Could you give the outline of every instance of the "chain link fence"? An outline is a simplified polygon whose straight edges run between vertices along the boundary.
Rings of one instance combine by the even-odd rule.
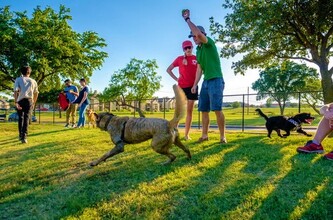
[[[268,97],[279,94],[268,93],[266,94],[240,94],[224,95],[223,105],[223,109],[226,119],[226,124],[228,129],[239,130],[243,131],[248,128],[264,126],[265,120],[255,113],[255,108],[262,108],[263,112],[269,116],[280,115],[280,108],[276,101],[271,101]],[[301,112],[309,112],[315,116],[317,120],[315,121],[314,125],[318,124],[319,118],[318,109],[323,105],[322,101],[314,97],[322,97],[322,92],[313,91],[307,92],[296,92],[288,94],[290,101],[286,101],[283,115],[287,116],[291,116]],[[174,114],[175,102],[175,98],[154,98],[156,99],[143,100],[140,102],[134,100],[126,102],[127,104],[140,108],[147,118],[151,117],[158,118],[163,118],[167,120],[171,120]],[[37,124],[65,124],[66,118],[66,111],[61,111],[57,103],[37,103],[33,113]],[[104,112],[110,112],[118,116],[122,116],[139,117],[138,112],[133,108],[126,106],[121,106],[114,101],[102,102],[95,98],[90,100],[91,102],[88,108],[92,109],[95,113]],[[193,128],[201,129],[201,116],[197,109],[197,101],[194,108],[192,124]],[[212,128],[217,127],[214,112],[210,112],[210,117],[211,121],[210,126]],[[15,113],[15,110],[12,106],[9,111],[4,111],[7,116],[7,121],[16,121],[11,119],[11,113]],[[185,119],[180,121],[180,127],[184,126]],[[78,119],[78,115],[75,117]]]

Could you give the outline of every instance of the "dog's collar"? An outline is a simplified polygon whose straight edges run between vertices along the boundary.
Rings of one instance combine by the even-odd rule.
[[[107,131],[108,129],[107,130],[108,125],[110,122],[113,116],[114,115],[111,115],[107,114],[110,116],[106,122],[104,126],[104,130]]]
[[[106,115],[110,116],[105,123],[104,128],[105,131],[107,131],[108,124],[109,124],[113,116],[114,115],[108,114],[104,115],[103,115],[101,119],[97,122],[97,126],[98,128],[101,120],[102,122],[102,120]]]
[[[289,118],[288,121],[294,125],[295,125],[296,129],[299,129],[301,127],[300,123],[291,118]]]

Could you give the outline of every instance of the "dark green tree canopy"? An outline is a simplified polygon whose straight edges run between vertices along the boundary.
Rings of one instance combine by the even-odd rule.
[[[295,92],[308,91],[306,87],[306,82],[319,76],[316,70],[308,67],[304,64],[298,64],[290,61],[286,61],[279,65],[273,65],[268,67],[263,71],[260,72],[260,78],[252,84],[252,89],[258,92],[258,93],[261,98],[270,97],[278,103],[280,110],[281,115],[283,115],[286,102],[291,98],[295,96]]]
[[[221,51],[221,56],[228,58],[240,54],[245,54],[241,60],[233,63],[233,67],[236,73],[244,74],[248,68],[258,68],[263,69],[270,65],[284,60],[297,59],[305,60],[315,64],[319,67],[322,80],[322,85],[325,103],[333,101],[333,84],[332,80],[333,68],[329,66],[329,58],[332,57],[333,37],[333,0],[273,0],[269,1],[255,0],[250,1],[236,0],[226,0],[223,6],[225,9],[233,11],[225,17],[225,26],[216,22],[211,17],[211,31],[217,36],[217,40],[223,43],[223,47]]]
[[[126,101],[127,100],[134,101],[138,101],[139,105],[143,100],[152,98],[154,93],[161,88],[160,82],[162,77],[157,74],[156,70],[158,66],[155,60],[140,60],[133,58],[127,65],[126,67],[114,73],[111,77],[110,83],[108,87],[104,89],[104,90],[100,97],[103,101],[116,101],[120,105],[133,107],[133,108],[137,109],[141,117],[143,117],[143,113],[141,112],[140,108],[137,108]]]
[[[68,78],[75,80],[83,77],[89,79],[95,70],[101,67],[108,53],[101,51],[106,45],[105,40],[99,37],[95,32],[89,31],[78,33],[74,31],[67,22],[72,19],[69,14],[71,10],[61,5],[58,13],[48,6],[44,10],[39,7],[35,8],[31,17],[27,15],[27,12],[11,12],[9,7],[0,8],[0,90],[4,91],[11,90],[14,81],[16,77],[20,76],[19,69],[22,65],[29,64],[32,68],[32,76],[37,82],[41,91],[48,91],[52,89],[59,89],[62,85],[62,80]]]

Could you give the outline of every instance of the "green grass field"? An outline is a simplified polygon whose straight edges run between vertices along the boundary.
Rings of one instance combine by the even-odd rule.
[[[238,108],[234,109],[230,108],[225,108],[223,111],[225,115],[227,125],[235,125],[242,126],[242,108]],[[256,113],[255,110],[257,108],[249,108],[249,112],[245,108],[244,121],[245,126],[264,126],[265,120]],[[37,121],[41,121],[41,123],[52,123],[53,121],[56,123],[64,123],[65,119],[65,113],[62,113],[62,118],[59,118],[59,112],[41,112],[39,115],[39,112],[36,112]],[[265,114],[269,116],[273,116],[280,115],[278,108],[262,108]],[[310,108],[302,108],[302,112],[310,112],[316,118],[311,126],[317,125],[321,117]],[[146,112],[146,117],[151,117],[164,118],[164,112]],[[286,108],[285,113],[286,116],[290,116],[294,115],[298,113],[298,108]],[[114,114],[121,116],[133,116],[133,112],[125,111],[115,111]],[[193,113],[193,125],[197,125],[199,121],[199,114],[196,108]],[[165,112],[165,118],[170,120],[173,116],[173,111]],[[211,123],[212,125],[216,124],[215,116],[214,113],[210,113]],[[185,118],[180,122],[185,124]],[[136,113],[135,117],[139,117]],[[309,125],[304,125],[305,127]]]
[[[218,144],[218,135],[214,132],[210,133],[210,141],[198,144],[194,141],[201,135],[196,129],[192,133],[193,140],[185,142],[192,152],[193,159],[188,161],[183,152],[176,148],[171,149],[177,157],[175,162],[168,166],[159,165],[167,159],[154,152],[149,146],[149,141],[139,144],[126,146],[125,152],[94,168],[88,166],[89,162],[99,157],[111,148],[108,134],[98,129],[65,129],[59,125],[43,125],[33,124],[30,128],[29,143],[24,145],[19,143],[15,123],[0,123],[0,219],[333,219],[333,162],[322,159],[322,155],[298,155],[295,148],[307,141],[307,137],[296,135],[283,139],[275,137],[269,140],[265,134],[235,133],[229,132],[227,136],[229,143],[225,145]],[[323,143],[327,151],[333,150],[332,140],[328,139]]]

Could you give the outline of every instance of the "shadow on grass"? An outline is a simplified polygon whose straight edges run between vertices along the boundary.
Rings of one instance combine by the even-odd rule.
[[[163,162],[165,157],[153,152],[148,142],[137,145],[128,145],[125,152],[94,168],[89,168],[86,162],[82,163],[71,159],[71,155],[77,152],[65,149],[61,145],[57,150],[57,142],[51,143],[43,149],[49,153],[54,154],[53,163],[44,163],[31,168],[30,175],[20,174],[20,190],[8,191],[0,196],[0,210],[7,210],[1,213],[0,218],[29,218],[33,216],[38,219],[56,219],[79,215],[87,208],[97,207],[105,202],[115,201],[124,195],[136,191],[143,182],[149,184],[164,177],[176,175],[177,171],[191,167],[200,171],[200,175],[188,177],[191,183],[188,187],[179,189],[172,186],[160,190],[172,196],[164,201],[164,207],[152,206],[157,210],[166,209],[161,214],[164,218],[173,219],[194,219],[220,218],[233,219],[235,210],[249,211],[249,215],[244,217],[257,219],[264,218],[281,218],[279,214],[285,218],[291,217],[299,202],[316,183],[324,183],[323,188],[318,196],[310,201],[316,202],[321,200],[332,201],[332,183],[330,175],[333,170],[322,161],[315,161],[312,165],[311,158],[300,155],[285,158],[284,154],[281,150],[290,143],[286,141],[279,143],[280,139],[270,140],[261,136],[245,137],[240,138],[225,145],[213,144],[209,142],[198,144],[193,141],[185,144],[191,149],[193,158],[190,162],[186,160],[183,152],[174,147],[173,151],[178,159],[170,166],[159,166],[158,161]],[[142,206],[133,198],[130,204],[122,204],[126,207],[134,207],[132,211],[134,216],[143,218],[149,216],[145,212],[135,213]],[[111,212],[107,209],[98,209],[100,216],[124,217]],[[322,213],[315,215],[313,211],[305,210],[302,215],[311,218],[311,216],[322,217]],[[275,188],[264,195],[260,194],[261,189],[265,189],[269,185]],[[292,163],[290,170],[286,171],[281,168],[282,163]],[[323,206],[318,210],[322,211],[333,205]],[[289,195],[297,191],[297,196]],[[300,187],[301,184],[309,184],[305,187]],[[57,157],[66,157],[58,160]],[[88,157],[94,159],[95,155]],[[319,169],[320,175],[315,171]],[[293,183],[295,179],[300,181]],[[83,162],[88,159],[82,158]],[[294,186],[296,191],[291,190]]]
[[[208,169],[194,181],[196,184],[181,193],[184,196],[178,196],[185,198],[175,205],[176,208],[170,213],[164,216],[169,219],[181,219],[185,218],[208,219],[212,218],[225,219],[298,219],[302,218],[309,219],[332,219],[333,215],[332,176],[333,168],[330,162],[321,159],[311,162],[315,155],[296,155],[290,158],[286,158],[281,152],[284,146],[289,145],[286,141],[279,144],[260,144],[262,137],[251,137],[229,143],[232,144],[240,144],[243,145],[225,154],[219,163],[215,166]],[[281,162],[292,163],[290,170],[288,171],[281,169],[284,164],[279,165]],[[238,165],[240,170],[235,169]],[[270,192],[271,188],[275,189]]]
[[[274,191],[265,199],[256,213],[253,218],[256,219],[268,218],[273,219],[333,219],[333,198],[332,191],[333,187],[332,180],[333,167],[331,162],[321,158],[317,159],[317,155],[297,154],[290,159],[291,164],[292,163],[290,172],[281,179],[277,184]],[[266,210],[270,210],[269,214]]]
[[[59,145],[60,141],[54,142],[40,145],[32,146],[28,148],[11,152],[15,157],[6,162],[6,167],[21,167],[19,171],[13,171],[14,175],[7,176],[10,181],[6,182],[5,186],[2,190],[0,196],[0,209],[7,211],[1,213],[0,218],[6,219],[19,218],[30,218],[33,216],[38,219],[56,219],[75,214],[88,207],[93,206],[101,201],[110,199],[122,193],[137,187],[141,182],[149,182],[158,177],[167,174],[189,162],[185,159],[185,153],[177,158],[179,163],[175,163],[171,166],[162,166],[156,161],[160,160],[163,161],[167,158],[156,153],[149,147],[147,142],[137,146],[131,145],[126,147],[140,148],[143,153],[138,156],[133,151],[125,152],[92,169],[88,166],[88,162],[76,162],[64,157],[70,157],[74,152],[63,145]],[[30,160],[35,160],[35,164],[25,169],[22,166]],[[2,155],[0,159],[8,158],[9,155]],[[47,157],[53,154],[49,162]],[[46,155],[40,155],[42,151]],[[23,208],[26,212],[21,212]]]

